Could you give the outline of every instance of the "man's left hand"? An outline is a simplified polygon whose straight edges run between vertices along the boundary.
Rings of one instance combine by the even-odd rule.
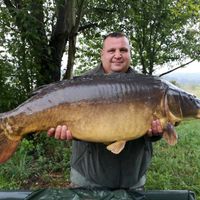
[[[156,120],[153,120],[151,124],[151,128],[148,130],[147,135],[147,136],[151,137],[152,136],[161,136],[163,132],[163,128],[159,119],[154,119]]]

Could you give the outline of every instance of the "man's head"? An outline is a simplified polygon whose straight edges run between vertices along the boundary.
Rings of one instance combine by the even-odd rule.
[[[101,52],[101,60],[105,73],[118,72],[126,72],[129,67],[131,61],[130,48],[129,41],[127,37],[122,33],[118,32],[115,32],[108,35],[104,38],[102,51]]]

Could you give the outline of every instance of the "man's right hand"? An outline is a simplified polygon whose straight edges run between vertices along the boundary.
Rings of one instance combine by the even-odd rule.
[[[54,137],[55,139],[66,140],[72,140],[73,138],[71,131],[68,129],[66,125],[59,125],[55,128],[50,128],[47,132],[48,136],[50,137]]]

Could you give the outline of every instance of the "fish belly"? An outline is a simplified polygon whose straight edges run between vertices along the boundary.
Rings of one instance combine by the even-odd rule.
[[[109,142],[121,140],[128,140],[135,139],[144,135],[150,126],[152,118],[152,110],[148,107],[143,104],[125,103],[126,102],[118,103],[109,103],[88,103],[90,104],[84,103],[77,105],[73,105],[68,108],[70,114],[69,118],[66,122],[74,137],[78,139],[87,141],[96,142]]]

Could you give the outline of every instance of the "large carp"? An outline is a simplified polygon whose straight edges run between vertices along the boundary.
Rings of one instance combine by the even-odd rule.
[[[115,153],[119,153],[124,147],[125,141],[135,139],[145,135],[148,130],[151,126],[152,119],[156,117],[160,120],[164,128],[168,123],[173,124],[187,118],[200,118],[200,99],[193,96],[167,82],[155,77],[142,75],[124,74],[118,74],[95,76],[85,76],[50,84],[36,91],[35,95],[13,110],[0,115],[0,163],[6,161],[15,151],[18,144],[25,134],[47,130],[51,127],[55,127],[60,124],[62,125],[66,124],[72,132],[74,138],[86,141],[99,142],[109,144],[107,148]]]

